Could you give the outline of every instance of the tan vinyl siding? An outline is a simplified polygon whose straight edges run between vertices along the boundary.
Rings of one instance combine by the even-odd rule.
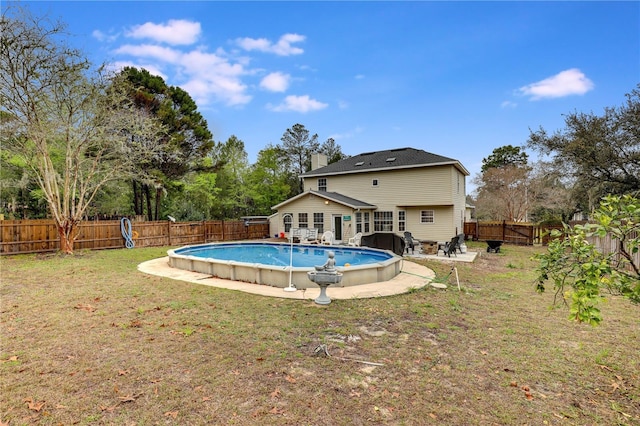
[[[334,192],[377,206],[371,213],[371,225],[370,232],[374,232],[373,211],[393,213],[393,232],[401,236],[398,226],[398,212],[402,210],[406,212],[406,230],[411,232],[415,238],[425,240],[448,241],[457,233],[463,232],[466,188],[465,176],[456,167],[449,165],[365,172],[340,175],[326,175],[326,191]],[[345,240],[355,234],[355,211],[348,207],[332,202],[325,204],[323,198],[310,194],[283,206],[280,211],[294,213],[294,227],[297,227],[298,212],[307,212],[309,216],[309,226],[313,227],[313,212],[324,212],[324,229],[330,231],[333,227],[332,214],[351,215],[351,221],[343,222],[343,234],[335,237]],[[317,190],[318,176],[304,179],[304,191]],[[421,214],[422,210],[432,210],[434,214],[434,223],[421,223]],[[377,187],[372,185],[374,178],[378,183]]]
[[[423,207],[407,209],[407,213],[406,230],[411,232],[413,237],[420,240],[448,241],[453,237],[452,228],[452,220],[451,220],[453,208],[449,206],[427,206]],[[421,223],[421,210],[434,210],[434,223]]]
[[[279,224],[279,232],[283,231],[283,226],[282,215],[285,213],[292,213],[294,217],[293,228],[299,227],[298,217],[298,213],[308,213],[308,228],[314,228],[314,213],[323,213],[323,223],[324,231],[333,230],[333,214],[338,214],[342,216],[351,216],[351,221],[343,221],[342,231],[342,235],[335,235],[338,240],[352,237],[355,233],[355,213],[351,208],[332,202],[325,204],[325,200],[312,194],[309,194],[288,204],[280,210],[281,213],[278,218]]]
[[[452,169],[452,182],[453,192],[452,192],[454,204],[453,219],[453,226],[456,233],[462,233],[464,229],[464,221],[466,206],[466,185],[465,176],[456,169]]]
[[[435,166],[437,167],[405,169],[331,176],[327,176],[327,191],[340,193],[378,206],[378,210],[395,210],[396,206],[403,205],[403,203],[431,205],[446,205],[453,204],[452,189],[451,166]],[[310,189],[316,190],[317,178],[309,178],[304,181],[305,192]],[[378,179],[378,187],[372,186],[373,179]]]

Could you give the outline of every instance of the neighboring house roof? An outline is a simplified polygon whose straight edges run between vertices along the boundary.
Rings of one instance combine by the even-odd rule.
[[[447,165],[455,166],[460,172],[466,175],[470,174],[459,161],[454,159],[412,148],[399,148],[395,149],[363,153],[302,174],[301,177],[309,177],[355,173],[397,169]]]
[[[299,194],[279,204],[272,207],[273,210],[279,210],[281,207],[307,195],[311,194],[327,200],[331,201],[356,209],[376,209],[378,206],[343,195],[336,192],[331,192],[310,190]]]

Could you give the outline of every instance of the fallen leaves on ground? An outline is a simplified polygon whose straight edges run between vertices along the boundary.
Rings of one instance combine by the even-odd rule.
[[[128,395],[123,397],[119,397],[120,402],[123,403],[130,402],[134,402],[138,397],[142,395],[142,393],[138,393],[140,394]]]
[[[276,407],[275,406],[268,412],[271,414],[279,415],[284,413],[284,410]]]
[[[84,305],[83,304],[79,304],[74,307],[74,308],[79,310],[83,310],[89,312],[93,312],[97,309],[96,308],[88,304]]]
[[[38,412],[45,406],[45,401],[35,401],[31,398],[27,398],[23,401],[28,404],[28,408],[31,410]]]

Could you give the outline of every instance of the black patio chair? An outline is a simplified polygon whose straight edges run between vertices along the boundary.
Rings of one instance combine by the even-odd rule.
[[[461,254],[463,254],[462,249],[461,247],[465,240],[465,234],[463,233],[457,235],[458,241],[457,241],[455,249],[459,251],[460,251]]]
[[[419,243],[413,237],[411,232],[405,230],[404,234],[405,248],[407,253],[409,253],[409,249],[411,249],[411,253],[414,253],[414,249]]]
[[[459,248],[459,235],[454,236],[456,237],[452,237],[450,241],[443,244],[439,244],[437,253],[439,256],[439,251],[442,250],[444,255],[450,257],[451,254],[454,254],[457,258],[456,250],[460,249]]]

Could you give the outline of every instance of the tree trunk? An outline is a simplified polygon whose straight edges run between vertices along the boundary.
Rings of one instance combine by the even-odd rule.
[[[151,194],[149,185],[144,184],[144,191],[146,198],[147,211],[148,219],[149,221],[153,221],[153,212],[151,204]]]
[[[159,213],[160,207],[161,197],[162,189],[160,188],[156,188],[155,201],[155,218],[157,221],[159,217]]]
[[[57,223],[57,227],[59,236],[60,244],[60,249],[63,253],[68,254],[73,254],[74,248],[75,235],[77,227],[77,222],[73,220],[66,219],[61,223]]]
[[[133,197],[134,211],[136,215],[142,215],[142,202],[140,198],[140,194],[141,195],[139,191],[138,186],[135,180],[132,180]]]

